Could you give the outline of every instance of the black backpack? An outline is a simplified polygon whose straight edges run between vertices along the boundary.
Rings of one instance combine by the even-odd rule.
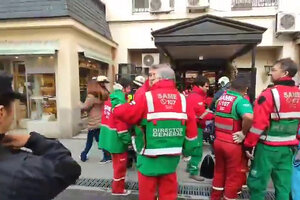
[[[201,165],[200,172],[200,176],[201,176],[208,179],[212,179],[214,176],[214,166],[215,164],[213,159],[211,155],[206,155]]]

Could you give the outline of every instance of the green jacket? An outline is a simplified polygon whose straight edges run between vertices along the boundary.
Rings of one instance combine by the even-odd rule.
[[[105,102],[104,107],[100,129],[99,146],[99,148],[104,149],[110,152],[111,153],[121,153],[126,152],[131,141],[131,138],[129,133],[127,129],[127,125],[124,123],[120,121],[115,119],[112,114],[112,111],[116,105],[122,104],[126,103],[126,101],[124,93],[120,90],[115,90],[110,96],[110,100],[109,100]]]

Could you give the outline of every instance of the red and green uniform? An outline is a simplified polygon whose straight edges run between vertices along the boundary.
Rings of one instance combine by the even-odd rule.
[[[138,96],[133,102],[116,107],[114,111],[114,116],[127,123],[133,125],[138,124],[140,131],[136,132],[135,145],[138,155],[137,162],[137,166],[139,173],[139,185],[140,199],[146,200],[150,199],[153,200],[158,186],[160,198],[173,200],[177,199],[177,190],[176,169],[183,149],[189,156],[193,153],[193,149],[198,146],[197,133],[197,126],[195,116],[192,107],[186,104],[185,97],[176,90],[174,81],[168,80],[162,80],[151,86],[150,91],[142,95]]]
[[[243,115],[248,113],[252,114],[253,112],[252,107],[249,101],[242,97],[240,93],[229,90],[220,97],[216,104],[216,112],[215,121],[216,139],[214,143],[215,158],[216,160],[213,183],[213,189],[211,197],[212,200],[219,200],[223,198],[226,199],[237,199],[237,194],[241,188],[247,171],[246,160],[241,144],[234,143],[233,138],[233,133],[237,132],[242,130],[242,119]]]
[[[187,104],[189,104],[192,106],[196,116],[198,127],[198,141],[200,145],[199,147],[195,149],[192,157],[187,165],[187,170],[189,171],[190,175],[198,175],[199,173],[199,163],[201,162],[203,153],[203,130],[205,127],[205,121],[214,119],[214,115],[206,110],[206,93],[200,88],[196,86],[194,86],[192,92],[188,94],[187,99]]]
[[[248,179],[248,186],[250,190],[251,200],[263,200],[265,196],[265,191],[270,178],[272,178],[276,192],[276,200],[289,199],[289,195],[291,190],[292,161],[293,153],[290,147],[298,145],[297,132],[299,127],[300,111],[300,91],[295,85],[294,81],[290,78],[284,78],[277,83],[273,88],[269,88],[264,91],[255,102],[254,111],[254,118],[252,127],[249,132],[244,143],[245,147],[249,149],[256,146],[254,160],[252,164]]]
[[[114,171],[114,175],[112,187],[112,193],[123,193],[125,188],[125,181],[127,161],[127,150],[131,140],[129,132],[127,130],[127,125],[119,120],[114,118],[112,114],[113,105],[122,104],[126,102],[126,99],[124,94],[121,90],[117,90],[110,95],[110,99],[105,102],[103,111],[102,118],[99,141],[99,148],[104,149],[108,151],[112,154],[113,167]]]

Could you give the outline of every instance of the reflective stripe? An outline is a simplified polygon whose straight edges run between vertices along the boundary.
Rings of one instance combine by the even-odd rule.
[[[208,109],[206,109],[204,113],[198,118],[202,119],[208,114],[213,112]]]
[[[170,147],[172,148],[168,148],[152,149],[145,149],[144,154],[144,155],[153,156],[168,154],[180,154],[182,151],[182,147]]]
[[[182,94],[180,94],[181,99],[182,111],[184,113],[186,113],[186,99],[184,95]]]
[[[100,125],[104,127],[105,127],[113,131],[116,131],[116,128],[111,128],[107,125],[103,124]]]
[[[211,187],[215,190],[222,191],[225,189],[221,187],[213,187],[215,186]]]
[[[259,129],[252,127],[251,126],[250,132],[260,135],[265,131],[263,130]]]
[[[148,112],[154,112],[154,108],[153,97],[150,91],[149,91],[147,92],[146,93],[146,97],[148,109]]]
[[[158,112],[156,113],[149,113],[147,114],[147,118],[148,120],[159,119],[182,119],[187,120],[187,114],[183,113],[169,112]]]
[[[275,142],[284,142],[296,140],[296,136],[297,135],[284,137],[270,136],[263,135],[259,138],[266,141]]]
[[[236,198],[232,198],[234,199],[230,198],[229,198],[225,196],[224,195],[224,199],[227,200],[236,200]]]
[[[280,111],[279,116],[281,119],[296,118],[300,118],[300,112],[287,112],[285,113],[281,112]],[[271,113],[271,119],[278,119],[278,117],[277,113]]]
[[[271,89],[271,91],[273,95],[275,103],[276,109],[277,107],[277,109],[279,113],[281,105],[280,102],[280,98],[278,90],[276,88],[272,88],[274,89]]]
[[[189,141],[192,141],[197,139],[197,136],[196,136],[192,138],[188,138],[186,135],[185,139]]]
[[[118,131],[118,135],[119,134],[127,133],[128,131],[129,130],[124,130],[122,131]]]
[[[233,126],[223,124],[219,123],[215,123],[215,125],[218,129],[219,128],[227,130],[233,130]]]
[[[113,178],[114,181],[118,181],[125,180],[125,177],[122,177],[118,179]]]
[[[132,145],[135,152],[137,152],[136,144],[135,140],[135,136],[133,136],[131,137],[132,143]]]

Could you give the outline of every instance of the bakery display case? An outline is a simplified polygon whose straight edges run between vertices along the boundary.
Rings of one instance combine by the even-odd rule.
[[[57,119],[57,110],[56,99],[55,78],[55,74],[28,74],[27,77],[28,96],[30,108],[30,117],[32,120],[36,120],[53,121]]]

